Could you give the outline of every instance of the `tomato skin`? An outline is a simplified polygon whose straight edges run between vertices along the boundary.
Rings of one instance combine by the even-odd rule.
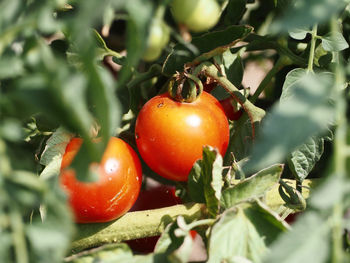
[[[188,103],[181,103],[174,100],[166,93],[154,97],[145,104],[139,113],[136,122],[135,135],[138,149],[143,159],[153,171],[168,179],[178,181],[186,181],[189,173],[195,161],[202,157],[202,147],[208,145],[217,148],[221,155],[225,155],[229,140],[229,127],[227,119],[220,103],[210,94],[203,92],[194,102]]]
[[[238,120],[241,116],[244,113],[242,112],[244,111],[235,109],[235,108],[232,103],[233,101],[233,100],[230,96],[229,98],[222,100],[219,101],[223,108],[228,119],[231,120]]]
[[[302,213],[291,213],[293,214],[289,214],[285,219],[285,220],[288,224],[292,224],[295,223],[295,222],[300,215]]]
[[[109,141],[101,160],[100,164],[92,164],[92,166],[98,166],[99,176],[98,181],[89,183],[78,181],[75,176],[75,171],[69,167],[83,142],[81,138],[73,138],[68,144],[62,160],[61,167],[60,183],[63,189],[67,193],[69,203],[72,209],[77,223],[82,223],[105,222],[113,220],[125,214],[132,206],[136,200],[140,190],[142,181],[142,173],[140,161],[134,150],[126,143],[118,138],[112,137]]]
[[[207,92],[207,93],[211,93],[212,90],[217,87],[217,83],[216,82],[213,82],[209,83],[203,83],[203,90]]]

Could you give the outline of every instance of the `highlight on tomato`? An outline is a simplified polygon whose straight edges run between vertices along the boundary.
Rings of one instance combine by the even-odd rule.
[[[195,161],[202,157],[202,150],[203,146],[211,146],[218,149],[221,155],[225,155],[229,140],[229,125],[223,109],[218,100],[208,93],[203,91],[193,102],[180,102],[173,99],[168,92],[152,98],[143,106],[138,115],[135,129],[136,143],[139,151],[143,159],[152,170],[161,176],[171,180],[180,181],[186,181],[189,173]]]
[[[119,138],[111,137],[101,159],[100,163],[94,163],[90,166],[98,170],[99,177],[96,182],[82,182],[78,180],[75,175],[75,171],[69,167],[84,141],[80,138],[73,138],[66,147],[61,164],[60,185],[67,194],[69,203],[75,217],[75,222],[80,223],[107,222],[116,219],[126,213],[132,207],[138,196],[141,187],[142,179],[142,172],[140,160],[134,150],[125,142]]]

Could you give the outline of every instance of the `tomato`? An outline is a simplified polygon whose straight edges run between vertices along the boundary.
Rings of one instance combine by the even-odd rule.
[[[74,138],[68,143],[62,160],[61,167],[60,184],[67,194],[70,205],[74,213],[76,222],[79,223],[105,222],[116,219],[128,211],[132,206],[136,200],[141,187],[142,175],[141,165],[137,155],[133,149],[126,143],[118,138],[112,137],[109,141],[101,160],[100,164],[91,164],[97,168],[99,173],[99,179],[95,182],[82,182],[77,180],[75,176],[75,171],[69,166],[82,145],[83,141],[79,138]]]
[[[221,155],[225,154],[228,145],[229,137],[229,128],[228,121],[221,105],[213,96],[204,92],[192,103],[178,102],[172,99],[168,93],[165,93],[154,97],[145,104],[140,111],[136,121],[135,133],[137,146],[141,155],[144,160],[153,171],[166,178],[171,180],[182,181],[186,181],[189,173],[195,161],[202,157],[202,147],[208,145],[217,148]]]
[[[293,224],[297,219],[297,217],[301,214],[299,213],[291,213],[293,214],[289,214],[285,219],[285,221],[289,224]]]
[[[212,90],[217,87],[217,83],[216,82],[212,82],[210,83],[203,83],[203,90],[209,93],[211,93]]]
[[[170,30],[163,20],[161,20],[156,18],[152,21],[151,25],[146,48],[143,55],[143,60],[150,62],[156,60],[161,54],[163,49],[169,41],[170,34]]]
[[[237,110],[237,109],[234,105],[235,102],[234,101],[230,96],[229,98],[222,100],[219,101],[223,108],[228,119],[231,120],[238,120],[241,116],[243,112],[242,110]]]
[[[186,25],[188,29],[194,32],[200,32],[208,30],[216,25],[220,17],[221,10],[219,4],[214,0],[173,0],[171,4],[171,9],[174,19],[179,23]]]
[[[141,191],[138,198],[133,206],[130,211],[142,211],[144,210],[161,208],[175,205],[183,203],[181,199],[175,195],[175,187],[164,185],[160,185],[147,189]],[[126,243],[135,251],[142,253],[148,253],[153,252],[156,244],[160,236],[152,236],[154,237],[149,237],[127,241]],[[191,235],[193,239],[197,236],[195,230],[191,230]]]

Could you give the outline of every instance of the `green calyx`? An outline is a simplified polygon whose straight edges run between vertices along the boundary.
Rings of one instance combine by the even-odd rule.
[[[190,103],[194,101],[200,96],[203,91],[203,86],[201,80],[197,77],[193,75],[186,73],[178,73],[170,80],[168,88],[169,93],[172,98],[177,101]]]

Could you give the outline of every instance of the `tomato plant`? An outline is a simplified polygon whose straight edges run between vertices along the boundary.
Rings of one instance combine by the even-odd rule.
[[[165,93],[157,96],[148,101],[143,107],[139,113],[136,121],[135,132],[137,146],[142,157],[152,170],[158,174],[168,179],[179,181],[186,181],[189,173],[195,161],[201,158],[203,146],[209,145],[217,148],[222,155],[225,155],[229,140],[229,128],[227,119],[220,104],[214,97],[204,91],[195,101],[190,103],[182,102],[178,102],[171,98],[169,94]]]
[[[77,153],[83,142],[81,138],[73,138],[68,144],[62,159],[60,181],[63,188],[66,191],[70,205],[74,213],[76,222],[80,223],[105,222],[115,219],[123,215],[132,207],[138,196],[141,187],[142,175],[141,165],[137,155],[129,145],[120,139],[112,137],[107,146],[100,163],[91,165],[97,170],[99,177],[97,182],[81,182],[76,179],[74,170],[69,168],[69,166]]]
[[[289,262],[350,263],[350,211],[349,112],[350,54],[349,49],[350,27],[350,0],[132,0],[122,1],[100,0],[0,0],[0,263],[119,262],[147,263],[230,262],[285,263]],[[152,178],[162,188],[175,186],[184,202],[157,209],[171,194],[147,201],[148,197],[141,194],[149,209],[129,212],[141,188]],[[145,256],[127,241],[143,239],[152,245]],[[287,222],[295,216],[299,217],[291,226]],[[195,229],[198,238],[190,238]]]

